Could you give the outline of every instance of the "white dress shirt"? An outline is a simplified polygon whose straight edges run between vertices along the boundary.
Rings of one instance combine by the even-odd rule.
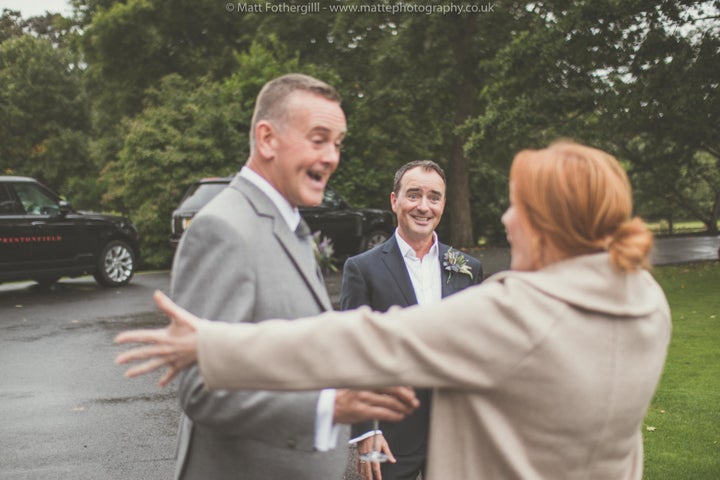
[[[419,305],[440,301],[442,298],[442,283],[437,236],[433,231],[433,244],[427,254],[421,259],[418,258],[414,250],[406,241],[401,238],[396,229],[394,234],[411,280],[412,286]],[[382,432],[381,430],[373,430],[353,438],[349,442],[350,445],[355,444],[369,437]]]
[[[403,257],[404,262],[408,271],[418,304],[422,305],[435,302],[439,302],[442,298],[442,283],[437,236],[433,231],[433,243],[428,253],[424,255],[422,259],[418,258],[413,248],[404,240],[400,236],[396,229],[395,237]]]
[[[336,447],[339,433],[339,425],[333,425],[335,394],[335,389],[325,389],[320,392],[316,409],[314,445],[318,451],[326,451]],[[267,195],[280,212],[290,231],[294,232],[300,222],[301,218],[298,208],[293,206],[265,179],[248,167],[243,167],[239,175],[249,181]]]

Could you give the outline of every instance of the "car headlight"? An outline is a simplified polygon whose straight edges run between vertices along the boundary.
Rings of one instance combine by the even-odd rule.
[[[182,218],[181,223],[182,230],[183,232],[187,230],[192,220],[192,217],[184,217],[186,218]]]

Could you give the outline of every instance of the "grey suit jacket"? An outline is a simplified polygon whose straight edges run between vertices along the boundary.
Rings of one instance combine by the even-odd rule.
[[[179,244],[172,271],[171,295],[177,303],[200,317],[229,322],[256,322],[271,318],[291,319],[332,309],[325,287],[312,267],[298,238],[289,228],[272,202],[261,190],[238,175],[230,185],[197,214]],[[208,391],[196,368],[191,368],[180,377],[179,396],[184,413],[180,429],[176,478],[189,479],[241,479],[245,480],[341,478],[347,459],[347,450],[341,447],[329,452],[314,451],[314,425],[319,392],[284,393],[261,391]],[[347,441],[349,428],[344,427],[339,442]]]
[[[348,259],[344,265],[340,301],[341,309],[345,310],[367,305],[376,311],[384,312],[394,305],[405,307],[417,304],[417,299],[401,252],[394,235],[383,244],[369,251]],[[417,388],[416,393],[421,404],[416,411],[401,422],[381,422],[380,427],[393,453],[397,455],[423,454],[427,444],[431,394],[431,390]],[[442,298],[446,297],[467,287],[481,282],[483,278],[482,266],[478,260],[464,253],[473,274],[472,278],[464,274],[454,274],[448,278],[448,272],[442,268],[443,258],[450,246],[439,242],[439,260],[441,264]],[[368,422],[353,425],[352,436],[356,437],[370,430],[372,425]]]

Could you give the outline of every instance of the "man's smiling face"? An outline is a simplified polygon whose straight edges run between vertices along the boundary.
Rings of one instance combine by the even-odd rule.
[[[440,175],[435,170],[416,167],[405,172],[400,181],[399,193],[391,192],[391,206],[397,217],[400,236],[409,243],[425,241],[431,236],[441,219],[445,204],[445,183]]]
[[[347,129],[345,116],[339,103],[305,91],[294,92],[288,99],[285,118],[274,124],[275,130],[272,182],[279,192],[294,206],[315,206],[321,203],[325,187],[329,178],[339,164],[341,144]]]

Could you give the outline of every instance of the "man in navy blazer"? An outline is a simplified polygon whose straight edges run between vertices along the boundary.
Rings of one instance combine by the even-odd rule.
[[[482,281],[484,272],[479,261],[438,241],[435,229],[441,220],[446,198],[446,184],[444,172],[438,164],[429,160],[417,160],[404,165],[395,173],[393,190],[390,197],[392,209],[397,216],[398,226],[394,235],[384,243],[371,250],[348,259],[344,265],[340,301],[343,310],[366,305],[377,311],[385,311],[394,305],[402,307],[433,302]],[[371,422],[354,425],[352,429],[353,442],[357,443],[359,454],[372,450],[374,443],[389,456],[389,462],[375,464],[358,460],[358,471],[364,480],[415,480],[420,472],[424,474],[426,456],[431,395],[431,390],[418,388],[415,392],[422,406],[400,423],[381,422],[379,432],[373,431]]]

